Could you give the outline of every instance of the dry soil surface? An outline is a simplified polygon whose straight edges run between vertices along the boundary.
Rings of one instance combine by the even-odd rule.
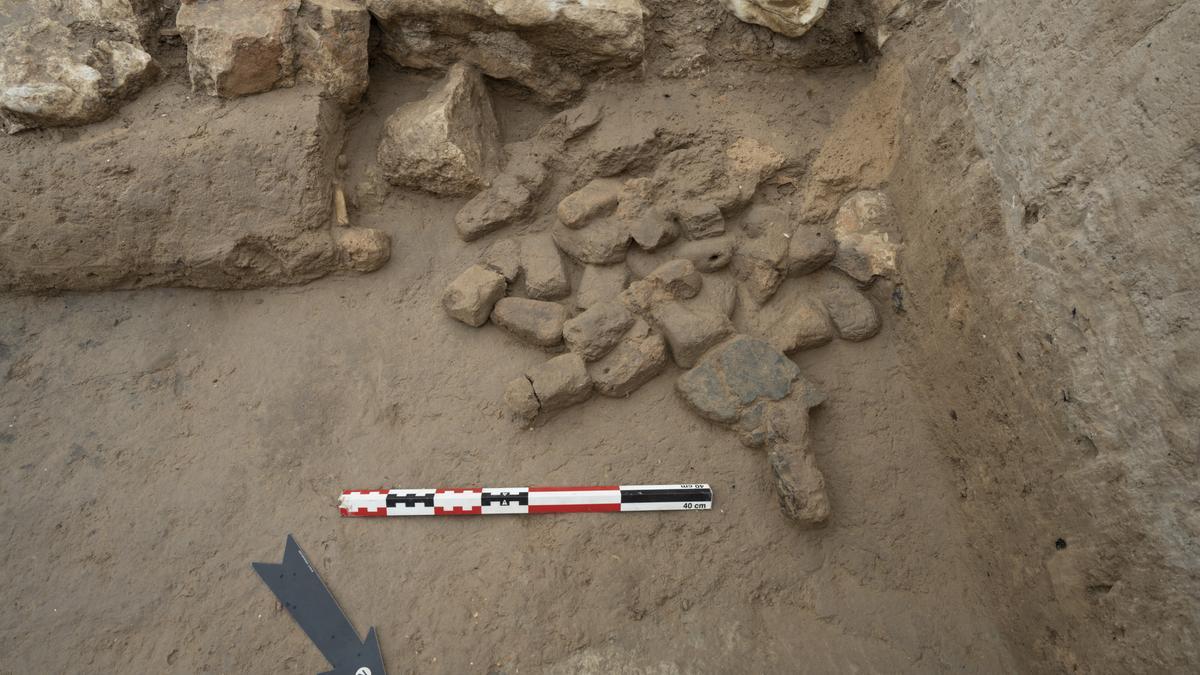
[[[395,243],[391,262],[374,275],[331,277],[302,287],[249,291],[160,290],[0,298],[0,517],[6,542],[0,559],[7,610],[0,617],[0,672],[318,672],[325,662],[250,569],[251,561],[278,561],[286,534],[294,533],[361,632],[374,625],[392,673],[579,672],[630,673],[1003,671],[1012,663],[995,627],[958,505],[956,484],[932,437],[896,351],[895,325],[904,320],[881,295],[884,330],[865,343],[839,342],[798,356],[802,370],[830,395],[812,417],[813,447],[829,483],[833,517],[825,530],[802,532],[780,512],[764,456],[687,410],[674,392],[675,367],[626,399],[595,398],[530,431],[511,422],[500,400],[507,380],[546,357],[490,325],[475,330],[446,318],[439,305],[441,291],[491,240],[463,245],[451,225],[458,202],[394,192],[381,206],[355,213],[356,224],[386,229]],[[339,518],[335,500],[341,489],[386,486],[667,483],[712,483],[717,507],[709,512],[368,520]],[[657,80],[595,92],[596,99],[688,126],[712,119],[773,135],[793,158],[816,150],[840,104],[867,75],[854,70],[743,79]],[[374,74],[369,106],[350,132],[351,174],[362,173],[383,116],[397,101],[416,99],[429,79]],[[507,141],[529,134],[548,113],[503,99],[497,104]],[[801,110],[777,94],[782,86],[816,100]],[[848,283],[832,271],[803,283]]]

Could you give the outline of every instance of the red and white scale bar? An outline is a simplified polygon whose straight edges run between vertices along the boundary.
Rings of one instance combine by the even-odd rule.
[[[581,487],[521,487],[499,488],[345,490],[339,498],[341,516],[356,517],[412,516],[419,515],[467,515],[650,511],[685,510],[709,510],[712,505],[712,491],[708,484],[682,484]]]

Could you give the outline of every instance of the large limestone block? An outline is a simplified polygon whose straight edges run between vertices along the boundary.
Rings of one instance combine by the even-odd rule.
[[[336,270],[377,268],[387,257],[385,235],[346,236],[355,229],[333,228],[333,170],[343,139],[341,111],[313,90],[294,88],[223,103],[203,97],[184,103],[187,86],[165,82],[129,105],[133,126],[113,120],[97,124],[89,133],[45,143],[10,142],[4,149],[8,161],[0,162],[0,291],[92,290],[170,285],[215,288],[241,288],[304,282]],[[159,113],[186,105],[205,124],[181,126],[175,115]]]
[[[294,33],[297,76],[300,80],[318,85],[330,96],[345,106],[356,104],[366,90],[368,83],[368,44],[370,32],[370,16],[365,7],[358,0],[303,0],[294,27]]]
[[[12,26],[0,32],[0,126],[9,134],[31,128],[80,125],[100,121],[111,115],[123,100],[138,92],[157,77],[159,70],[149,54],[131,42],[105,39],[94,41],[72,35],[71,29],[59,22],[43,18]]]
[[[460,195],[480,190],[497,172],[503,155],[498,140],[498,127],[486,87],[477,69],[463,63],[451,68],[441,85],[423,100],[404,106],[389,117],[378,152],[378,162],[389,182],[400,186],[413,187],[443,195]]]
[[[60,10],[67,24],[79,21],[115,32],[129,41],[145,46],[153,39],[163,16],[162,5],[169,4],[158,0],[32,0],[31,4],[37,7],[38,11],[44,11],[48,8]]]
[[[346,107],[355,104],[365,91],[368,81],[368,48],[370,17],[364,6],[355,0],[258,0],[251,2],[236,0],[188,0],[180,8],[176,20],[181,35],[187,44],[189,73],[194,88],[215,96],[236,97],[291,86],[297,81],[317,84],[330,96]]]
[[[292,32],[300,0],[258,0],[254,2],[228,2],[224,0],[188,1],[180,7],[176,20],[177,27],[187,45],[189,74],[193,88],[214,96],[233,97],[257,93],[294,84],[295,70],[295,48]]]
[[[808,31],[817,20],[823,16],[829,4],[829,0],[721,0],[724,6],[742,21],[767,27],[776,32],[789,37],[799,37]]]
[[[462,60],[474,64],[490,77],[515,81],[548,101],[562,101],[581,89],[587,77],[606,69],[627,67],[640,62],[644,51],[643,8],[638,0],[405,0],[368,0],[368,7],[382,28],[382,49],[400,65],[418,68],[443,68]]]

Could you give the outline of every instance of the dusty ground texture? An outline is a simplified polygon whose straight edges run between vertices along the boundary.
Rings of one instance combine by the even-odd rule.
[[[9,645],[2,667],[70,671],[243,672],[281,663],[288,672],[318,671],[323,661],[249,569],[249,561],[276,559],[285,533],[295,533],[361,629],[374,624],[393,672],[715,672],[735,670],[947,670],[972,665],[998,671],[1011,661],[984,604],[947,472],[928,441],[889,329],[870,343],[836,344],[801,358],[803,370],[830,394],[824,410],[813,416],[813,447],[832,487],[833,518],[826,530],[804,534],[780,513],[763,453],[742,448],[733,434],[694,417],[674,393],[675,368],[626,399],[596,399],[530,432],[511,422],[500,404],[504,382],[546,356],[491,327],[473,330],[444,317],[438,302],[442,289],[488,242],[464,246],[451,225],[457,202],[394,192],[382,205],[356,212],[356,224],[387,230],[398,244],[391,264],[372,276],[335,278],[296,289],[231,292],[168,290],[3,299],[4,522],[10,527],[3,565],[15,607],[0,629]],[[571,484],[708,480],[718,495],[712,513],[387,521],[340,520],[333,505],[340,489],[388,484]],[[814,103],[801,113],[769,94],[781,76],[649,81],[598,90],[596,101],[624,101],[618,115],[658,115],[686,128],[719,116],[773,138],[794,155],[811,154],[843,103],[839,92],[870,80],[862,68],[784,77]],[[374,148],[383,116],[400,101],[421,96],[431,79],[400,74],[383,65],[374,74],[369,107],[353,124],[346,149]],[[548,114],[519,101],[497,100],[507,139],[521,138]],[[829,271],[804,283],[849,284]]]
[[[533,230],[568,188],[558,175],[532,219],[470,244],[458,239],[453,218],[462,202],[397,189],[385,196],[352,189],[352,224],[389,233],[393,259],[379,271],[285,288],[237,291],[163,289],[0,298],[0,522],[5,524],[0,576],[9,610],[0,619],[0,672],[319,672],[326,665],[248,565],[278,559],[286,533],[294,533],[361,631],[375,625],[390,673],[463,672],[1179,672],[1196,668],[1196,410],[1193,260],[1198,187],[1196,105],[1196,0],[1158,0],[1126,14],[1107,1],[1070,23],[1071,3],[836,2],[808,39],[792,43],[739,23],[714,2],[649,2],[645,72],[592,83],[587,97],[617,122],[651,119],[687,133],[733,127],[784,152],[795,183],[768,184],[759,195],[822,222],[855,188],[883,188],[895,203],[905,244],[897,286],[881,283],[869,292],[885,323],[877,338],[801,352],[795,361],[830,397],[811,417],[812,448],[828,482],[833,517],[823,530],[802,532],[780,512],[764,455],[688,411],[674,390],[675,366],[624,400],[596,397],[531,430],[512,423],[501,401],[506,381],[547,357],[491,324],[475,330],[447,318],[438,303],[444,288],[496,238]],[[710,482],[717,505],[710,513],[366,520],[338,518],[335,497],[344,487]],[[164,78],[102,125],[0,139],[0,153],[20,157],[22,179],[43,186],[63,164],[61,144],[88,148],[97,129],[116,131],[167,113],[198,128],[216,104],[157,103],[188,88],[178,42],[156,45]],[[365,185],[386,117],[439,81],[373,58],[365,101],[346,121],[344,184]],[[503,142],[523,141],[555,112],[504,86],[492,87]],[[828,269],[785,285],[767,310],[814,289],[852,283]],[[251,111],[276,92],[229,105]]]

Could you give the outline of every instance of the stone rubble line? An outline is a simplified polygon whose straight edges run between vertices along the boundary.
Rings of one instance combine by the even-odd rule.
[[[849,289],[831,290],[800,303],[759,338],[738,333],[730,319],[737,305],[738,285],[757,307],[769,301],[788,277],[810,274],[831,264],[862,283],[893,274],[897,247],[886,234],[892,208],[882,192],[857,192],[848,197],[836,215],[830,237],[773,206],[753,203],[756,188],[785,164],[782,155],[752,139],[739,138],[726,145],[664,147],[658,131],[597,148],[583,158],[581,175],[598,175],[559,201],[550,228],[496,241],[446,288],[441,300],[447,315],[472,327],[492,322],[526,344],[561,353],[510,380],[503,399],[516,418],[531,425],[598,394],[625,397],[665,370],[669,358],[686,371],[677,382],[678,395],[699,415],[734,429],[745,445],[766,448],[785,513],[805,525],[821,525],[830,513],[822,475],[814,463],[807,436],[807,410],[824,400],[785,354],[825,345],[835,337],[858,342],[877,334],[881,321],[866,296]],[[379,164],[389,182],[443,194],[476,194],[459,210],[454,223],[462,239],[472,241],[529,218],[545,191],[551,163],[602,124],[603,111],[586,105],[559,114],[527,141],[500,146],[485,85],[475,69],[456,66],[426,99],[400,109],[387,121],[389,132],[380,145]],[[563,253],[583,270],[572,303],[562,303],[573,291]],[[620,179],[632,165],[656,164],[647,176]],[[744,237],[727,229],[726,214],[737,214]],[[716,274],[728,267],[737,283]]]

